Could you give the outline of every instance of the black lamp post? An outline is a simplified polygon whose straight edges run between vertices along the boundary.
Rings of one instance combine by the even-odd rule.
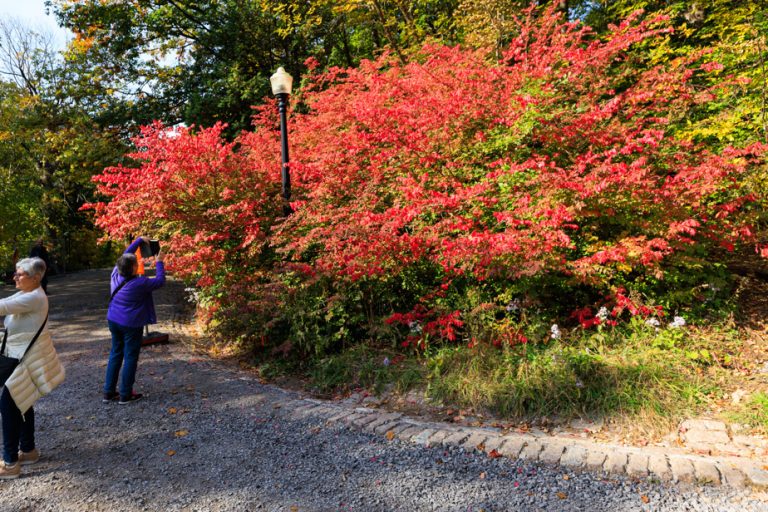
[[[287,113],[288,99],[291,93],[293,78],[285,71],[283,67],[279,67],[277,71],[270,78],[271,86],[273,94],[278,98],[278,104],[280,116],[281,143],[282,159],[282,168],[281,172],[282,184],[281,194],[284,201],[283,209],[286,216],[293,212],[289,204],[291,193],[289,162],[288,138],[287,125]]]

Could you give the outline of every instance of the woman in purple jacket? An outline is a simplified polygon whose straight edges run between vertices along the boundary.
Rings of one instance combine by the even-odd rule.
[[[107,367],[102,400],[106,403],[119,398],[119,404],[124,405],[142,398],[142,394],[134,393],[133,388],[141,345],[144,326],[156,323],[156,315],[151,292],[163,286],[165,282],[165,274],[162,251],[156,255],[156,275],[153,279],[137,275],[138,263],[135,253],[142,243],[150,241],[145,237],[138,237],[126,250],[118,260],[111,276],[111,289],[112,295],[107,314],[108,325],[112,338],[112,345]],[[118,395],[116,388],[121,366],[122,376]]]

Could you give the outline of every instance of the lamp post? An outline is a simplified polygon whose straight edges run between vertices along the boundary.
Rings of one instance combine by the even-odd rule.
[[[283,210],[286,216],[293,212],[289,204],[291,193],[289,162],[288,138],[287,127],[287,111],[288,99],[291,93],[293,78],[285,71],[283,67],[279,67],[277,71],[270,78],[271,86],[273,94],[278,98],[278,105],[280,116],[281,146],[282,158],[282,167],[281,171],[282,185],[281,194],[284,201]]]

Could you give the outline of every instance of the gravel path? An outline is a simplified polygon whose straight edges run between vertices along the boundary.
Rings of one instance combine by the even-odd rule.
[[[144,347],[141,355],[136,390],[147,394],[144,400],[124,406],[101,403],[101,387],[109,346],[105,317],[107,271],[87,271],[50,281],[53,335],[68,375],[64,385],[36,404],[38,445],[45,457],[37,465],[25,467],[20,480],[0,482],[0,511],[327,511],[344,510],[379,511],[768,511],[763,495],[744,489],[651,484],[622,477],[605,477],[464,451],[456,446],[430,448],[376,435],[320,415],[298,413],[307,404],[299,394],[262,384],[236,368],[195,355],[180,344]],[[178,316],[182,286],[173,282],[157,295],[159,317],[169,319],[159,329],[174,333],[183,327]],[[2,297],[12,293],[11,286],[0,287]]]

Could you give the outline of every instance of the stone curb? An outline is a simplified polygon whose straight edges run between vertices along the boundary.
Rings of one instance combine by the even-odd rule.
[[[723,485],[734,487],[768,488],[768,465],[761,465],[758,461],[737,457],[708,457],[671,452],[660,448],[642,448],[596,443],[568,437],[538,436],[522,433],[501,433],[496,429],[425,422],[403,416],[397,413],[364,407],[352,407],[314,399],[298,399],[285,404],[295,418],[315,417],[324,419],[327,424],[339,423],[353,429],[425,446],[453,446],[468,451],[482,452],[494,457],[501,456],[549,465],[560,465],[570,470],[595,472],[607,475],[626,475],[633,478],[663,482],[678,482],[703,485]]]

